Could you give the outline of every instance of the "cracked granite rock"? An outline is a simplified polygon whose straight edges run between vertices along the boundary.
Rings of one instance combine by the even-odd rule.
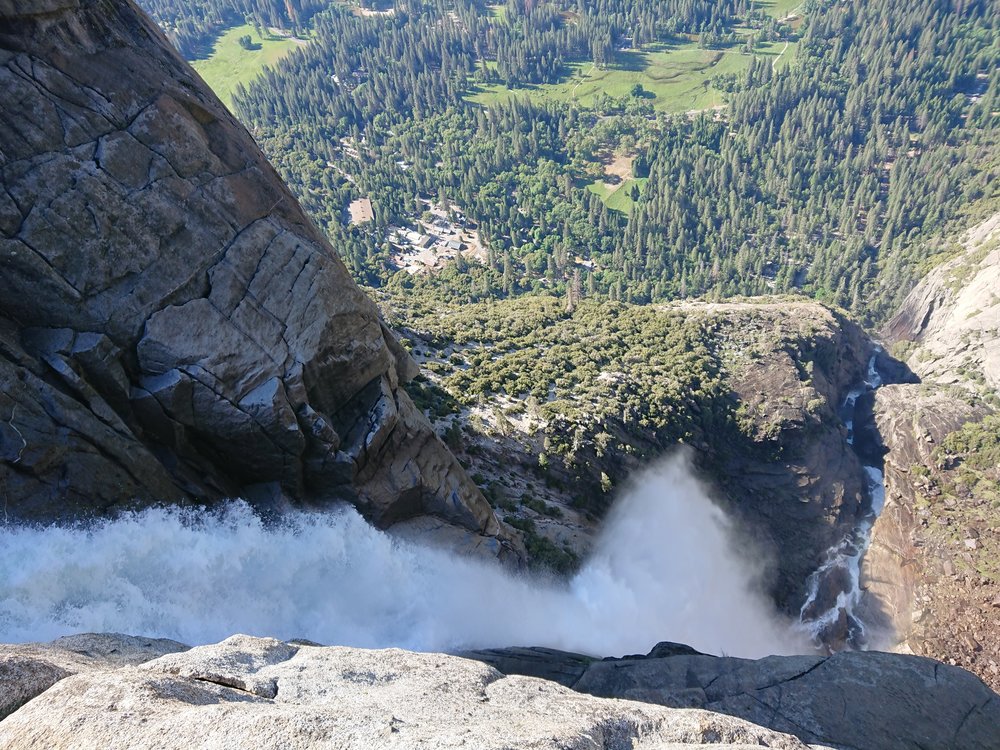
[[[220,643],[165,655],[135,666],[108,669],[103,663],[78,667],[0,723],[0,748],[88,749],[151,748],[328,748],[368,750],[372,748],[475,748],[479,750],[529,749],[628,750],[667,750],[695,745],[734,750],[755,747],[801,750],[807,746],[794,737],[734,717],[695,709],[679,709],[587,696],[543,679],[506,675],[481,662],[448,655],[332,647],[237,635]],[[47,646],[33,646],[43,654]]]
[[[187,646],[168,639],[145,638],[118,634],[83,634],[60,638],[48,644],[27,644],[7,645],[0,648],[0,721],[59,681],[79,672],[109,670],[128,665],[136,665],[169,653],[186,650]]]
[[[739,717],[771,729],[793,735],[808,743],[860,750],[997,750],[1000,746],[1000,697],[975,676],[962,669],[917,656],[871,652],[843,652],[830,656],[772,656],[756,660],[704,655],[678,644],[660,643],[648,655],[599,660],[549,649],[523,648],[469,652],[463,655],[486,662],[506,674],[525,674],[554,680],[567,687],[595,696],[698,709]]]
[[[0,675],[10,660],[20,665],[14,679],[0,682],[0,707],[15,693],[19,702],[0,726],[0,748],[227,748],[475,748],[485,750],[520,748],[648,750],[704,745],[722,748],[842,748],[848,750],[994,750],[1000,746],[1000,698],[970,673],[925,658],[871,652],[745,660],[707,656],[679,643],[660,643],[646,656],[600,659],[543,648],[496,649],[456,655],[348,648],[236,635],[220,643],[188,649],[177,643],[110,634],[83,634],[44,644],[0,647]]]
[[[314,505],[346,499],[382,527],[431,515],[442,539],[495,557],[512,548],[488,504],[406,395],[402,384],[416,374],[416,367],[246,132],[138,9],[129,0],[0,0],[0,216],[0,499],[8,519],[47,520],[77,517],[156,502],[212,501],[240,495],[275,508],[290,500]]]

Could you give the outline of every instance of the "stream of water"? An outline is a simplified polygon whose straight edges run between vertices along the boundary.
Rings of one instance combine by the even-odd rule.
[[[866,497],[861,518],[852,530],[826,552],[823,563],[808,577],[806,599],[800,610],[799,627],[808,634],[817,646],[832,651],[848,649],[863,650],[868,647],[868,638],[864,624],[856,612],[861,600],[860,576],[862,559],[870,543],[872,526],[883,509],[885,492],[881,457],[863,456],[859,451],[859,456],[865,461]],[[877,346],[870,357],[866,379],[848,393],[841,408],[841,416],[847,429],[846,443],[855,447],[855,425],[857,402],[863,395],[874,391],[882,385],[882,378],[877,368],[877,358],[882,349]]]

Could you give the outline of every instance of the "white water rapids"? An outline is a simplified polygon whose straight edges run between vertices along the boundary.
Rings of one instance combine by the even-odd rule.
[[[864,623],[855,613],[862,599],[861,578],[861,561],[870,544],[872,526],[883,509],[885,494],[883,470],[878,466],[869,464],[864,466],[868,504],[861,518],[851,532],[826,552],[823,563],[807,579],[807,597],[800,610],[799,628],[809,635],[814,644],[836,650],[846,647],[864,649],[869,643]],[[846,396],[841,412],[847,431],[847,443],[853,447],[855,438],[854,425],[856,402],[863,395],[879,388],[883,381],[876,365],[881,348],[876,347],[869,360],[867,375],[863,382]],[[821,609],[830,592],[823,589],[837,590],[835,601],[827,603],[827,609]]]
[[[661,639],[685,642],[702,651],[751,657],[812,651],[808,643],[758,590],[754,556],[679,457],[640,475],[613,510],[589,560],[569,583],[512,574],[499,567],[399,541],[371,527],[353,510],[290,513],[277,524],[264,524],[245,503],[233,503],[220,512],[150,509],[83,528],[0,528],[0,641],[38,641],[80,631],[114,631],[173,638],[190,644],[212,642],[238,632],[356,646],[437,650],[514,645],[543,645],[601,655],[644,652]]]

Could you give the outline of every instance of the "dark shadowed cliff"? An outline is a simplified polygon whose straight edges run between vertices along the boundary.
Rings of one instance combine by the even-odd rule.
[[[209,501],[242,494],[260,503],[350,501],[381,527],[425,514],[440,520],[434,527],[441,540],[499,555],[506,543],[490,507],[414,406],[402,385],[417,369],[245,131],[132,3],[91,0],[0,0],[0,327],[0,493],[7,518],[46,519],[73,517],[157,501]]]

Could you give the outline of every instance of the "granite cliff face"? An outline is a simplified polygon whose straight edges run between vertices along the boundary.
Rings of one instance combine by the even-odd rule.
[[[719,445],[710,433],[702,437],[706,468],[722,489],[727,507],[760,535],[765,533],[777,555],[777,581],[773,589],[779,603],[794,613],[802,603],[806,578],[821,563],[827,549],[838,542],[857,522],[864,506],[865,487],[862,463],[845,439],[847,434],[839,412],[846,393],[863,378],[872,345],[860,327],[842,315],[815,303],[779,301],[769,304],[722,303],[705,305],[702,314],[715,321],[721,346],[729,351],[724,357],[734,398],[738,401],[750,439]]]
[[[922,379],[945,385],[957,385],[970,390],[1000,390],[1000,257],[1000,212],[968,231],[960,240],[956,256],[936,268],[907,296],[898,312],[886,327],[885,334],[890,343],[906,342],[902,349],[907,365]]]
[[[415,408],[402,385],[417,369],[248,135],[133,3],[89,0],[1,0],[0,9],[0,216],[0,493],[7,519],[44,520],[75,517],[159,501],[211,501],[240,494],[264,506],[349,500],[380,527],[426,515],[435,518],[434,534],[443,540],[497,556],[507,542],[486,501]]]
[[[1000,467],[980,466],[988,447],[954,440],[957,431],[973,428],[997,409],[1000,368],[1000,214],[967,232],[957,255],[931,272],[911,293],[885,331],[887,342],[904,357],[907,366],[921,379],[921,383],[886,386],[876,393],[875,416],[885,450],[886,501],[884,510],[873,529],[872,544],[864,563],[864,585],[872,598],[872,619],[880,619],[890,635],[884,644],[958,664],[977,673],[994,688],[1000,687],[1000,576],[996,566],[1000,550]]]

